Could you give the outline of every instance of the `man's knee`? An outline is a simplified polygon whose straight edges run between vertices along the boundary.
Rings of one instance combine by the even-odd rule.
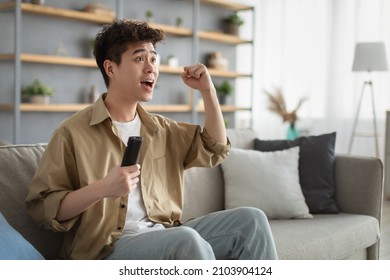
[[[240,207],[234,209],[235,214],[238,220],[242,221],[246,221],[250,223],[254,223],[252,222],[263,224],[268,224],[268,220],[266,216],[263,211],[257,208],[251,207]]]
[[[198,232],[191,228],[186,226],[182,226],[175,229],[176,233],[175,234],[176,239],[175,240],[176,253],[178,259],[214,259],[215,257],[212,248],[209,243],[200,236]]]

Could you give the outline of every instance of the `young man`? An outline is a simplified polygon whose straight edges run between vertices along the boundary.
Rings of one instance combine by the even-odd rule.
[[[70,117],[53,134],[32,181],[30,191],[26,201],[28,210],[38,223],[49,229],[65,233],[65,238],[59,258],[68,259],[255,259],[259,258],[276,259],[276,254],[273,240],[266,217],[261,211],[251,208],[241,208],[212,214],[186,222],[181,222],[183,189],[183,170],[195,166],[214,166],[222,162],[227,156],[230,148],[214,86],[206,67],[200,63],[184,67],[181,77],[184,83],[202,94],[205,106],[205,119],[204,130],[199,126],[176,122],[162,116],[147,113],[138,103],[151,101],[158,76],[155,45],[163,39],[162,31],[150,28],[146,22],[123,20],[107,26],[96,36],[94,54],[108,91],[94,104]],[[120,167],[128,136],[143,136],[143,141],[138,164],[126,167]]]

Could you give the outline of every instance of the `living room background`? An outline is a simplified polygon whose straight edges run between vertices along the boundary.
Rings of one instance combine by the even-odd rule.
[[[298,111],[299,119],[296,126],[304,133],[319,134],[333,131],[337,131],[336,152],[347,153],[353,122],[362,85],[368,77],[365,72],[352,72],[352,64],[356,42],[384,42],[388,58],[390,51],[390,1],[378,0],[257,0],[256,61],[255,73],[256,77],[254,112],[254,127],[264,139],[284,138],[287,124],[282,124],[281,118],[268,110],[268,98],[262,93],[263,89],[272,90],[276,87],[282,87],[288,108],[293,109],[300,98],[305,95],[309,98]],[[390,109],[390,72],[372,72],[371,77],[373,82],[379,133],[380,154],[383,159],[386,110]],[[352,154],[375,156],[374,138],[355,138]],[[370,98],[367,91],[361,108],[359,124],[361,128],[369,131],[373,130]]]
[[[302,96],[309,97],[299,110],[297,126],[302,134],[318,134],[337,131],[336,152],[346,154],[352,127],[352,124],[362,84],[367,77],[365,73],[351,72],[355,43],[360,42],[383,41],[389,55],[390,35],[390,1],[379,0],[238,0],[236,2],[255,6],[255,56],[252,58],[247,46],[239,46],[235,63],[239,71],[248,68],[248,60],[254,59],[254,82],[253,127],[262,139],[285,138],[287,124],[283,124],[281,118],[268,110],[268,98],[263,92],[264,89],[272,91],[278,87],[282,88],[288,108],[293,108]],[[389,72],[373,72],[371,76],[374,86],[379,130],[381,134],[380,141],[381,157],[384,153],[385,112],[390,106],[390,85]],[[39,36],[55,38],[66,37],[68,33],[87,33],[92,36],[98,28],[94,29],[89,26],[84,30],[77,22],[67,21],[56,23],[50,22],[53,31],[57,26],[61,32],[44,31]],[[361,139],[355,140],[353,154],[375,155],[373,138]],[[3,53],[4,48],[12,48],[13,31],[3,27],[9,26],[8,18],[2,13],[0,17],[2,38],[11,39],[6,44],[3,40],[0,44]],[[43,120],[39,119],[36,114],[31,114],[30,122],[42,122],[44,127],[55,127],[59,121],[70,114],[59,113],[55,118],[53,114],[47,113],[49,117]],[[63,67],[63,75],[69,78],[63,80],[61,85],[64,92],[71,88],[72,82],[81,79],[69,68]],[[360,121],[368,130],[372,130],[370,104],[368,99],[362,108]],[[12,80],[12,62],[2,62],[0,66],[1,80]],[[236,128],[249,126],[248,116],[244,114],[235,124]],[[53,66],[35,66],[38,74],[49,69],[49,77],[58,76],[55,72],[50,72]],[[27,30],[31,30],[25,39],[36,36],[33,32],[40,30],[38,24],[31,24]],[[100,73],[88,74],[87,81],[89,85],[100,79]],[[244,25],[240,33],[245,37],[252,32],[252,25]],[[1,121],[0,140],[9,131]],[[144,17],[144,10],[139,10],[130,15],[136,17]],[[247,102],[247,97],[235,96],[238,104]],[[46,4],[60,6],[62,1],[48,0]],[[116,1],[106,0],[101,2],[113,7]],[[180,42],[174,52],[185,53],[187,49],[180,49]],[[90,89],[87,85],[77,94],[82,95]],[[42,44],[53,50],[56,46],[48,42]],[[100,90],[105,90],[102,81],[98,86]],[[1,113],[2,120],[9,117]],[[2,90],[8,90],[3,82]],[[180,6],[184,14],[185,8]],[[43,132],[49,136],[51,132]],[[238,81],[237,87],[242,87]],[[30,132],[28,127],[25,133]],[[182,61],[183,64],[190,61]]]

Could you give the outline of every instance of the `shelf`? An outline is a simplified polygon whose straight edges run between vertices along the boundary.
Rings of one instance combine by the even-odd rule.
[[[163,64],[160,64],[159,67],[159,71],[160,73],[171,74],[181,74],[183,71],[183,67],[171,67],[167,65]]]
[[[90,105],[86,103],[82,104],[41,104],[23,103],[19,105],[22,112],[76,112],[81,110]],[[176,104],[164,105],[151,105],[143,104],[143,106],[146,110],[150,112],[183,113],[188,113],[192,111],[191,105],[186,104],[182,104],[174,105]],[[243,111],[250,110],[250,108],[233,106],[231,105],[221,105],[222,112],[230,112]],[[0,110],[9,111],[14,110],[14,105],[10,104],[0,103]],[[197,109],[198,112],[204,112],[204,108],[199,106]]]
[[[201,0],[202,5],[203,4],[207,4],[216,6],[228,9],[234,11],[240,11],[254,9],[252,8],[254,7],[243,4],[241,4],[234,2],[232,2],[224,0]]]
[[[219,31],[199,31],[198,34],[199,38],[200,38],[204,40],[209,40],[223,43],[232,44],[237,44],[235,45],[242,44],[249,44],[253,42],[250,40],[241,39],[240,37],[223,33]]]
[[[203,20],[201,12],[204,8],[214,8],[218,15],[236,11],[244,14],[255,11],[254,7],[235,0],[199,0],[197,4],[205,5],[193,10],[193,22],[183,27],[176,26],[175,24],[152,22],[148,24],[153,28],[162,30],[169,39],[180,40],[186,45],[185,49],[190,57],[198,56],[200,52],[199,45],[204,42],[213,44],[213,49],[221,45],[225,48],[234,48],[239,45],[254,44],[254,32],[251,37],[227,34],[220,30],[218,24],[209,24],[200,30],[196,22]],[[85,28],[91,23],[94,27],[115,22],[116,14],[103,15],[86,12],[83,8],[72,5],[61,5],[59,0],[52,1],[52,6],[21,3],[22,1],[3,0],[0,4],[0,13],[5,12],[15,17],[15,30],[21,29],[23,25],[38,21],[43,18],[50,20],[59,20],[60,24],[69,21],[80,22]],[[24,37],[15,36],[14,49],[6,53],[0,53],[0,62],[15,63],[16,73],[14,83],[14,89],[22,88],[21,71],[28,64],[38,64],[29,66],[27,76],[33,73],[31,66],[47,67],[60,71],[66,70],[60,67],[68,67],[81,73],[98,70],[95,59],[89,56],[81,57],[60,56],[38,50],[38,54],[26,53],[16,51],[24,49],[22,43]],[[14,113],[13,135],[15,143],[20,141],[20,125],[32,114],[41,114],[42,119],[46,113],[55,117],[55,113],[63,113],[72,114],[91,105],[90,103],[56,103],[40,104],[13,102],[10,98],[8,103],[0,103],[0,111],[6,111]],[[150,102],[143,105],[147,111],[154,113],[177,114],[180,120],[180,114],[190,117],[193,123],[198,123],[198,116],[205,112],[201,101],[197,107],[195,103],[181,104],[154,104]],[[238,72],[233,69],[225,70],[210,68],[208,70],[212,78],[224,78],[233,80],[237,78],[249,78],[251,85],[253,82],[252,67],[244,68],[242,73]],[[224,115],[234,118],[236,112],[243,111],[252,113],[252,104],[243,106],[221,105],[221,109]],[[180,76],[183,72],[184,64],[177,67],[171,67],[166,64],[159,64],[159,70],[160,74]],[[120,8],[122,16],[130,16],[124,6],[125,1],[121,0],[111,5],[116,13]],[[176,7],[164,7],[160,12],[168,12]],[[147,9],[148,3],[140,3],[142,8]],[[253,85],[246,91],[252,96]],[[62,24],[59,28],[59,32],[67,27]],[[54,28],[49,25],[42,25],[43,28]],[[188,8],[193,5],[192,1],[188,1]],[[174,45],[173,48],[180,48],[182,45]],[[11,95],[20,95],[17,91]],[[237,57],[232,55],[228,59]],[[209,18],[214,16],[206,14]],[[82,66],[86,69],[78,69]]]
[[[241,107],[233,105],[220,105],[222,112],[227,113],[231,112],[231,113],[239,111],[251,111],[251,108],[247,107]],[[199,109],[198,107],[198,112],[204,112],[204,109]]]
[[[226,70],[222,70],[211,68],[207,69],[209,70],[210,75],[214,77],[231,78],[237,78],[252,77],[252,75],[250,74],[240,73],[232,71]]]
[[[149,23],[150,27],[163,30],[164,32],[165,33],[178,36],[192,36],[193,33],[191,29],[182,27],[179,27],[168,25],[156,23]]]
[[[68,65],[72,66],[91,67],[97,67],[95,60],[91,58],[80,58],[60,56],[45,55],[35,54],[22,53],[20,58],[22,62],[39,63],[47,64]],[[11,60],[15,59],[15,54],[0,54],[0,61],[5,60]]]
[[[21,3],[21,8],[22,12],[28,13],[48,16],[52,16],[78,20],[95,23],[102,24],[112,23],[114,21],[115,17],[108,16],[95,14],[86,12],[67,9],[57,8],[44,5],[40,5],[25,3]],[[15,9],[16,5],[14,2],[9,2],[5,3],[0,3],[0,11],[5,10]]]

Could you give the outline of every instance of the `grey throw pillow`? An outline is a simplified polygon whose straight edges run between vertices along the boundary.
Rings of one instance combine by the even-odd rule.
[[[334,198],[334,168],[336,132],[316,136],[300,137],[294,140],[265,140],[255,139],[255,150],[262,151],[274,151],[287,149],[296,146],[300,146],[299,171],[300,183],[307,204],[312,214],[327,213],[340,213]]]

